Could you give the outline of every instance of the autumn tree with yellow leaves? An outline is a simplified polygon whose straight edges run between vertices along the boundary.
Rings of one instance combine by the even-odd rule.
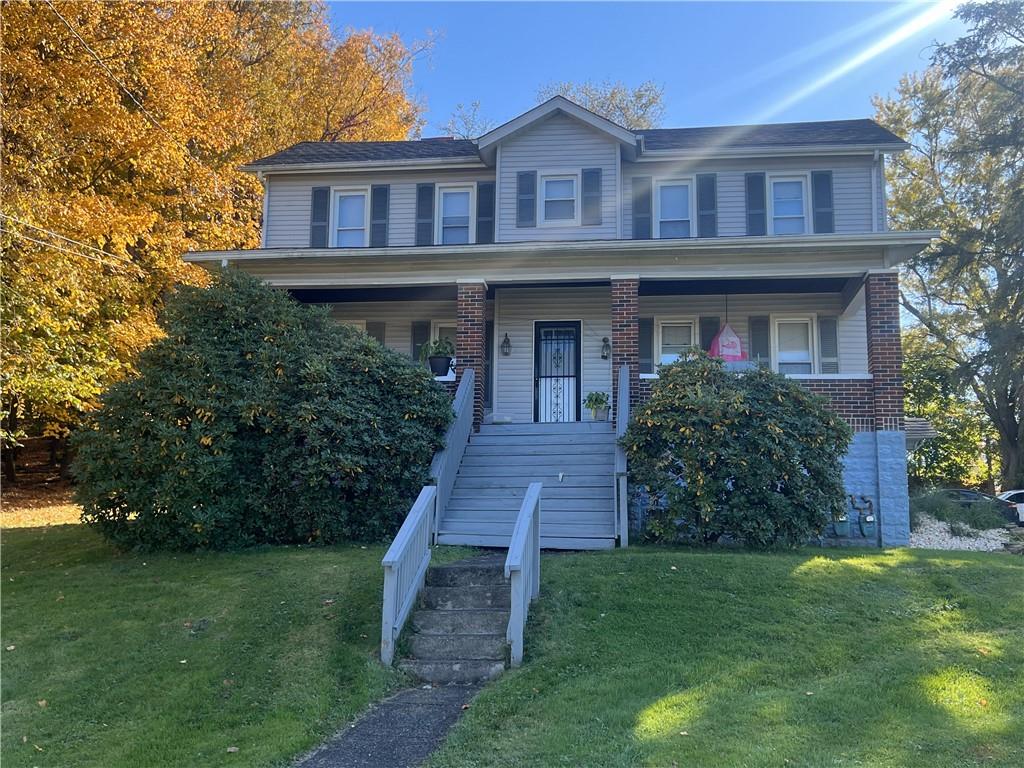
[[[257,247],[262,190],[258,180],[237,170],[243,163],[301,140],[400,140],[419,133],[422,109],[409,95],[413,60],[426,46],[368,32],[332,33],[321,2],[43,2],[4,2],[2,24],[3,167],[0,215],[3,329],[2,396],[4,444],[10,446],[27,427],[63,436],[89,410],[104,387],[131,371],[136,354],[160,333],[154,318],[177,284],[202,284],[205,273],[181,260],[184,251]]]

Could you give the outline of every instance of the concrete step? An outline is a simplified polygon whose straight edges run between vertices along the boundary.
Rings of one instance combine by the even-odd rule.
[[[410,659],[399,662],[399,667],[409,674],[423,681],[442,685],[476,683],[492,680],[501,675],[505,668],[504,662],[495,660],[473,660],[469,659],[440,661],[436,660],[422,660]]]
[[[507,644],[504,632],[500,634],[416,634],[412,636],[410,645],[412,656],[419,660],[461,660],[465,659],[502,661],[506,658]]]
[[[454,634],[469,635],[478,634],[483,635],[502,634],[508,629],[509,611],[497,609],[429,610],[422,609],[412,612],[411,625],[414,631],[421,635],[445,635]]]
[[[579,422],[545,423],[495,424],[485,424],[480,427],[479,434],[488,435],[524,435],[531,436],[557,434],[586,434],[595,433],[614,434],[614,429],[611,422],[592,422],[583,421]]]
[[[506,581],[504,575],[504,563],[505,553],[499,555],[488,555],[478,558],[474,558],[447,565],[431,567],[427,572],[425,582],[426,586],[448,587],[475,586],[506,586]]]
[[[511,604],[510,595],[510,588],[507,584],[500,586],[466,586],[450,587],[428,586],[422,590],[422,606],[428,609],[446,610],[496,608],[508,610]]]

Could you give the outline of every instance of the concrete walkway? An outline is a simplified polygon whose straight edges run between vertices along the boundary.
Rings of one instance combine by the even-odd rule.
[[[297,762],[294,768],[414,768],[421,765],[440,744],[463,710],[479,690],[478,686],[453,685],[408,689],[377,704],[361,718],[332,737],[320,747]]]

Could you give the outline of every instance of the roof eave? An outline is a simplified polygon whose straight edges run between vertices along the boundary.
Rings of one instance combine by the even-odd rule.
[[[774,156],[837,155],[887,153],[899,153],[911,148],[907,142],[894,143],[846,144],[813,145],[809,144],[798,144],[778,146],[767,145],[746,147],[714,147],[702,150],[656,149],[645,149],[636,161],[660,161],[674,159],[697,159],[740,158]]]
[[[347,172],[386,169],[416,169],[420,170],[460,168],[465,169],[480,169],[488,167],[482,160],[465,157],[456,157],[452,158],[424,158],[393,160],[338,162],[292,163],[274,163],[270,164],[252,163],[240,166],[242,172],[269,174],[307,172]]]

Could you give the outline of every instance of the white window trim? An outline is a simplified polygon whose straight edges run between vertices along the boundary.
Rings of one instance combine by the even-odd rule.
[[[538,171],[537,210],[536,219],[538,227],[555,227],[580,226],[581,216],[581,169],[549,169]],[[574,181],[574,219],[560,219],[546,220],[545,215],[545,180],[551,180],[570,179]]]
[[[809,326],[809,332],[811,361],[811,372],[807,374],[784,374],[788,376],[820,378],[820,358],[817,327],[817,313],[784,313],[784,314],[770,314],[771,328],[771,367],[773,371],[779,372],[778,323],[789,322],[806,322]]]
[[[368,247],[369,243],[371,214],[370,209],[370,186],[339,186],[331,188],[331,193],[329,223],[329,234],[332,247]],[[362,246],[339,246],[337,242],[337,200],[340,195],[362,194],[364,198],[364,224],[363,228],[364,236]]]
[[[442,246],[443,226],[443,197],[445,192],[469,192],[469,223],[468,244],[474,244],[476,240],[476,183],[446,183],[435,185],[435,222],[434,243]]]
[[[773,183],[779,181],[801,181],[803,190],[803,209],[804,229],[803,233],[790,233],[776,235],[781,237],[806,235],[813,234],[810,215],[810,172],[797,172],[795,173],[778,173],[766,175],[766,182],[768,230],[769,235],[776,236],[775,227],[774,200]]]
[[[453,327],[457,328],[457,320],[453,319],[449,320],[431,320],[431,331],[430,338],[431,342],[437,341],[439,337],[439,331],[441,327]],[[452,368],[447,375],[435,377],[435,380],[441,382],[453,382],[457,379],[454,370],[457,363],[457,358],[453,356]]]
[[[652,351],[652,363],[655,373],[661,364],[662,336],[662,325],[678,325],[689,324],[691,328],[691,347],[699,347],[699,339],[697,339],[698,329],[697,321],[696,317],[686,316],[660,316],[655,318],[654,347]],[[658,374],[646,374],[655,376]]]
[[[681,177],[663,178],[655,179],[654,184],[654,239],[661,239],[660,227],[662,218],[661,213],[661,198],[660,191],[661,187],[682,184],[687,184],[689,201],[688,202],[690,231],[690,238],[695,237],[695,209],[696,203],[695,176],[683,176]]]

